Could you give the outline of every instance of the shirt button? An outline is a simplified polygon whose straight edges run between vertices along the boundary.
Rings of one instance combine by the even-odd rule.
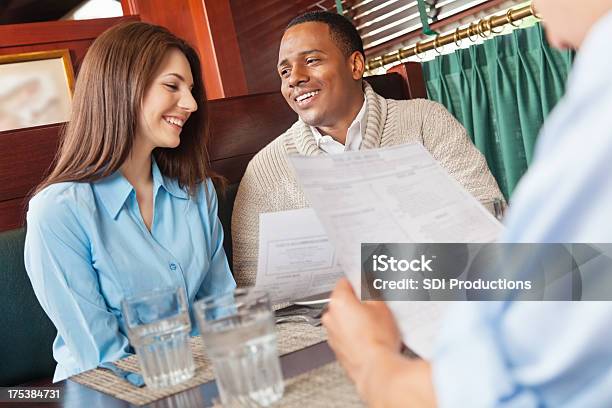
[[[169,263],[169,266],[170,270],[174,271],[175,270],[177,269],[177,265],[174,263]]]

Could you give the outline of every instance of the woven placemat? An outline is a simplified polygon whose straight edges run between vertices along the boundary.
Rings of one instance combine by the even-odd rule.
[[[194,377],[187,381],[176,386],[157,390],[146,387],[138,388],[115,376],[107,370],[93,369],[71,377],[71,380],[136,405],[144,405],[200,385],[214,379],[212,367],[204,351],[204,346],[201,338],[198,336],[190,338],[196,369]],[[324,328],[297,323],[287,323],[277,326],[279,355],[283,355],[315,344],[326,340],[326,333]],[[117,362],[116,365],[123,369],[134,372],[140,372],[137,356],[133,355]]]
[[[342,408],[365,407],[365,404],[360,400],[355,387],[346,375],[337,361],[335,361],[285,381],[285,389],[283,397],[280,401],[270,407],[273,408],[302,408],[306,407],[311,408]],[[224,406],[215,400],[214,408],[233,408]]]

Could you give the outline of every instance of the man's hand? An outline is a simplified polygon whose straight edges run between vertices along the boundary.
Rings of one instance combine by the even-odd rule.
[[[338,283],[332,294],[328,309],[321,319],[328,332],[328,342],[335,353],[338,360],[345,369],[350,377],[359,387],[367,373],[367,366],[376,360],[376,355],[383,351],[399,353],[401,342],[400,333],[391,312],[384,302],[369,302],[361,303],[357,298],[349,282],[344,277]]]
[[[355,384],[362,399],[372,407],[404,407],[408,405],[419,407],[435,407],[435,396],[429,363],[419,359],[411,360],[400,355],[401,338],[399,330],[391,312],[384,302],[360,302],[347,280],[343,278],[338,283],[332,294],[328,310],[322,317],[322,321],[328,332],[328,342],[335,353],[338,360]]]

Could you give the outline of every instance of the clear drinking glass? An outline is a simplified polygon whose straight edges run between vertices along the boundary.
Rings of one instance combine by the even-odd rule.
[[[205,298],[194,305],[195,314],[205,346],[206,351],[212,363],[221,400],[224,406],[253,406],[253,401],[260,406],[268,406],[280,399],[284,391],[284,384],[278,356],[276,334],[274,326],[274,317],[270,304],[269,297],[266,293],[249,289],[238,289],[220,296]]]
[[[195,370],[195,366],[189,340],[191,326],[186,297],[183,288],[165,288],[126,298],[122,303],[122,308],[130,342],[138,355],[141,369],[146,385],[152,388],[158,388],[175,385],[192,377]]]

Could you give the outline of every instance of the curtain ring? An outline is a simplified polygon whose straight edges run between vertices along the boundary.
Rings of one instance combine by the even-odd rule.
[[[489,37],[490,36],[485,33],[488,31],[487,27],[486,23],[487,24],[486,20],[483,19],[479,21],[476,27],[477,32],[480,37],[485,39]]]
[[[443,55],[438,49],[438,42],[440,35],[437,35],[434,40],[433,44],[433,48],[438,55]]]
[[[461,47],[461,42],[460,44],[461,39],[459,38],[459,34],[460,26],[459,28],[458,26],[453,35],[453,39],[456,46],[459,48]]]
[[[423,58],[419,55],[420,53],[419,46],[420,48],[421,43],[419,42],[418,41],[415,45],[414,50],[415,48],[415,56],[419,61],[423,61]]]
[[[540,20],[542,20],[542,17],[539,15],[537,13],[533,4],[533,2],[531,2],[530,5],[530,9],[532,16]]]
[[[478,39],[476,35],[476,40],[474,40],[471,38],[472,32],[472,28],[473,24],[471,22],[468,28],[467,35],[468,33],[468,38],[472,43],[476,43],[477,39]]]
[[[506,13],[506,19],[507,23],[516,28],[520,28],[520,23],[519,25],[515,25],[513,20],[511,14],[513,10],[512,9],[508,9]]]
[[[496,31],[493,29],[492,18],[491,16],[488,20],[489,28],[490,32],[495,35],[499,34],[504,31],[504,28],[502,26],[499,31]]]

